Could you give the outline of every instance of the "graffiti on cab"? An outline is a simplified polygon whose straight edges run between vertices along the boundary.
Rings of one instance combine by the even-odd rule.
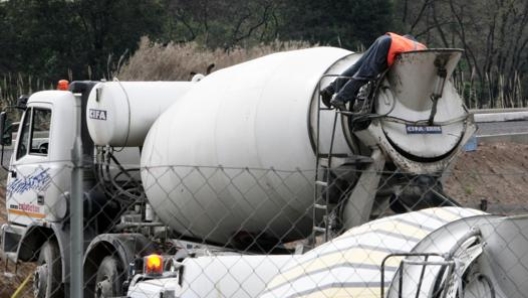
[[[7,187],[6,192],[9,199],[15,194],[21,194],[31,190],[38,192],[45,191],[49,186],[51,182],[51,177],[49,173],[50,168],[37,171],[30,175],[25,177],[14,179]]]

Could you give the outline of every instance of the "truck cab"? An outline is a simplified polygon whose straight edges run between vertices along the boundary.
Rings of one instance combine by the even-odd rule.
[[[19,131],[9,169],[6,193],[6,198],[8,221],[15,225],[27,226],[49,222],[58,222],[66,216],[66,202],[60,195],[70,187],[69,175],[62,172],[71,170],[71,150],[74,139],[74,126],[64,123],[76,123],[75,114],[71,112],[74,108],[75,101],[73,93],[67,91],[50,91],[36,94],[30,98],[26,109],[23,114]],[[48,142],[56,137],[57,141]]]
[[[66,86],[66,90],[52,90],[36,92],[19,106],[23,111],[15,140],[10,140],[11,132],[4,134],[0,143],[4,145],[14,144],[9,166],[3,165],[8,171],[6,192],[7,222],[1,226],[1,252],[12,262],[37,262],[34,274],[33,291],[36,297],[56,298],[68,291],[69,287],[72,223],[69,216],[73,213],[74,183],[72,178],[80,165],[83,176],[81,186],[83,213],[83,265],[86,295],[91,296],[99,292],[104,296],[115,296],[121,292],[121,286],[108,289],[108,270],[119,270],[120,274],[126,274],[128,265],[135,260],[138,251],[149,253],[149,242],[143,234],[130,232],[132,227],[140,229],[144,223],[142,215],[145,205],[138,170],[140,146],[151,124],[166,107],[190,88],[192,82],[111,82],[77,81]],[[126,144],[95,144],[89,128],[90,120],[100,125],[100,133],[106,136],[113,132],[120,133]],[[88,103],[90,99],[95,102],[113,105],[113,111],[106,107],[90,108]],[[9,126],[6,122],[7,114],[3,111],[0,117],[0,131]],[[137,113],[142,120],[124,123]],[[128,106],[128,114],[125,106],[134,101],[144,106]],[[154,226],[159,225],[149,220],[147,225]]]
[[[64,290],[68,283],[64,277],[69,275],[69,242],[68,215],[72,168],[72,150],[76,136],[76,126],[79,122],[76,110],[76,97],[85,98],[95,83],[84,82],[80,84],[72,84],[77,90],[52,90],[38,92],[30,96],[28,101],[16,107],[23,110],[15,140],[13,140],[13,152],[7,169],[6,204],[7,222],[1,226],[1,250],[8,259],[14,262],[37,262],[37,267],[34,274],[34,292],[39,297],[53,297]],[[6,127],[5,123],[6,115],[2,113],[2,127]]]

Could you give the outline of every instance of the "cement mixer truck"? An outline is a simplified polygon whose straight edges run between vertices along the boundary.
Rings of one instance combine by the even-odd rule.
[[[307,250],[319,239],[328,240],[331,236],[385,214],[389,210],[403,212],[426,207],[457,204],[442,192],[441,177],[475,129],[472,118],[449,80],[462,52],[453,48],[403,53],[392,68],[361,91],[356,105],[343,112],[322,107],[319,92],[346,68],[357,61],[361,55],[337,48],[322,47],[273,54],[221,70],[191,82],[107,82],[77,81],[70,84],[68,89],[37,92],[17,106],[23,111],[14,151],[9,164],[6,193],[7,221],[1,228],[3,256],[16,262],[35,262],[34,291],[36,297],[55,297],[63,290],[68,291],[70,270],[70,220],[73,191],[82,186],[84,218],[84,271],[86,296],[110,297],[122,295],[133,277],[143,271],[143,258],[151,253],[177,254],[183,241],[249,253],[289,253],[283,244],[308,238]],[[74,169],[82,169],[84,179],[78,187],[71,179]],[[44,149],[33,146],[36,137],[49,141]],[[8,114],[1,113],[0,126],[4,125]]]
[[[127,296],[132,298],[175,297],[183,298],[200,297],[229,297],[233,298],[252,297],[266,298],[285,297],[353,297],[386,298],[417,297],[423,298],[446,297],[476,297],[480,298],[509,297],[525,297],[527,288],[526,281],[528,270],[526,254],[528,241],[526,236],[528,220],[526,216],[499,216],[487,214],[479,210],[457,207],[436,207],[377,219],[351,229],[339,236],[303,254],[285,255],[253,255],[208,251],[179,261],[173,260],[177,265],[172,277],[143,279],[138,276],[131,283]]]

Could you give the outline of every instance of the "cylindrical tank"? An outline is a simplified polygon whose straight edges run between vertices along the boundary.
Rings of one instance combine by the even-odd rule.
[[[247,233],[286,241],[306,237],[311,231],[315,159],[311,121],[314,112],[313,105],[319,81],[325,73],[339,73],[351,63],[340,63],[350,58],[351,52],[336,48],[322,47],[274,54],[215,72],[205,78],[177,102],[154,123],[145,141],[142,154],[142,179],[148,199],[160,219],[181,234],[219,243],[226,243],[234,235]],[[350,148],[344,139],[340,127],[333,152],[350,152]],[[321,131],[330,131],[334,113],[321,117]]]
[[[125,82],[113,81],[111,82],[102,82],[94,86],[89,96],[87,107],[87,124],[90,135],[96,145],[106,145],[118,147],[129,147],[142,146],[145,137],[153,122],[171,105],[188,91],[194,83],[188,82]]]

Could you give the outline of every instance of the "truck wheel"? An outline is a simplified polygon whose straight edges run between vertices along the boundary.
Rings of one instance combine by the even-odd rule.
[[[108,256],[103,259],[97,271],[95,285],[95,297],[101,298],[104,297],[111,297],[122,296],[122,277],[123,275],[120,262],[116,257],[112,256]]]
[[[64,292],[61,281],[62,281],[62,268],[60,252],[57,241],[55,240],[47,240],[40,250],[39,257],[37,263],[37,267],[34,272],[33,279],[33,285],[34,297],[39,298],[60,298],[64,296]]]

